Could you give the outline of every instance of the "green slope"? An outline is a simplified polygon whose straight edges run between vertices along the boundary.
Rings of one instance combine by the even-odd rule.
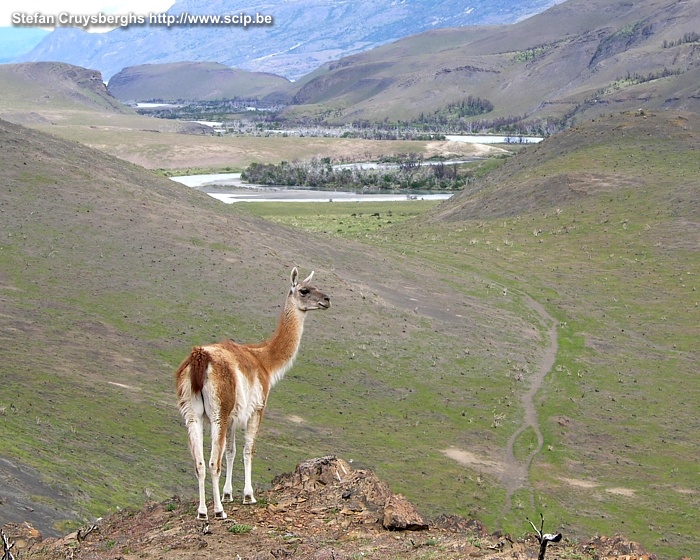
[[[491,525],[514,531],[526,516],[532,519],[540,512],[568,537],[621,532],[666,559],[694,553],[699,541],[694,512],[698,506],[697,471],[699,386],[697,374],[700,333],[700,191],[698,159],[700,121],[696,115],[644,114],[634,112],[589,121],[518,153],[485,179],[416,220],[357,234],[361,221],[377,222],[358,208],[336,209],[327,217],[313,208],[279,209],[277,220],[358,238],[373,246],[393,249],[408,262],[422,261],[438,275],[446,274],[467,291],[480,281],[479,297],[499,295],[503,306],[516,306],[525,322],[517,342],[492,330],[513,328],[512,319],[495,317],[463,340],[465,352],[481,337],[496,346],[477,376],[467,383],[478,400],[488,380],[508,390],[492,404],[493,424],[481,433],[475,424],[465,425],[451,456],[469,463],[439,482],[456,490],[465,480],[478,480],[479,490],[464,487],[454,495],[459,509],[476,512]],[[533,299],[558,321],[556,360],[532,400],[543,441],[539,449],[536,428],[524,421],[522,405],[543,361],[546,332],[533,333],[537,320],[525,312]],[[507,502],[498,492],[482,503],[483,487],[503,490],[500,466],[511,452],[521,467],[531,462],[528,477]],[[440,366],[435,388],[448,401],[453,399],[450,373],[459,367],[454,352]],[[274,220],[274,209],[261,205],[259,212]],[[408,495],[422,494],[417,488],[409,488]],[[503,435],[516,439],[504,445]]]
[[[624,114],[589,122],[518,153],[490,177],[421,218],[390,224],[411,202],[388,204],[378,218],[339,205],[284,207],[280,220],[299,223],[305,213],[317,234],[270,223],[96,151],[4,122],[0,128],[2,166],[0,264],[3,361],[0,366],[2,457],[34,468],[69,499],[78,519],[178,493],[194,499],[197,489],[172,389],[172,372],[191,345],[227,337],[257,341],[271,332],[284,295],[290,266],[316,270],[317,284],[334,298],[332,311],[310,318],[296,366],[272,393],[254,464],[254,483],[259,486],[308,457],[333,453],[372,469],[429,515],[452,513],[478,517],[491,528],[522,534],[540,512],[569,538],[621,532],[667,559],[692,554],[697,544],[697,375],[699,241],[698,118],[666,114]],[[499,469],[511,451],[516,466],[532,461],[529,472],[508,500]],[[556,361],[531,401],[522,400],[552,349],[549,315],[558,322]],[[544,444],[539,448],[534,427],[521,432],[529,401],[533,403]]]
[[[533,499],[537,508],[558,517],[564,527],[583,526],[604,534],[612,525],[667,557],[697,548],[698,540],[692,512],[697,506],[698,407],[700,394],[696,371],[699,355],[700,202],[698,117],[657,115],[642,116],[637,113],[605,118],[581,125],[542,145],[522,152],[476,193],[462,193],[437,213],[421,232],[420,255],[460,269],[467,266],[487,271],[516,293],[521,290],[544,304],[559,321],[559,351],[545,388],[535,399],[545,440],[543,451],[534,458],[530,474],[531,489],[519,495],[523,508]],[[443,242],[438,251],[425,246],[438,231]],[[514,521],[519,511],[506,516]],[[526,437],[522,445],[531,450]],[[410,254],[410,243],[402,248]]]

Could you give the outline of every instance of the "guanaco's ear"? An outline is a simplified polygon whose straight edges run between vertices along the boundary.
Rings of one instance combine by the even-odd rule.
[[[309,275],[303,282],[303,283],[307,283],[310,282],[314,274],[314,271],[312,271]]]
[[[290,280],[291,282],[291,286],[294,287],[297,285],[298,274],[298,270],[297,267],[294,267],[291,272],[291,276]]]

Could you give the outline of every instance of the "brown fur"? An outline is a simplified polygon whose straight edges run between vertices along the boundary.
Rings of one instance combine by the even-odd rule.
[[[208,366],[210,362],[210,355],[204,351],[202,347],[194,347],[187,361],[189,368],[189,375],[191,384],[191,388],[193,395],[201,392],[204,382],[204,377]]]

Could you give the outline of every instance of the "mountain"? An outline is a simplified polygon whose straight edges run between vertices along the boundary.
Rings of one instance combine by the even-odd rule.
[[[35,47],[49,32],[43,29],[37,28],[15,27],[0,27],[0,64],[10,62],[18,57],[27,53]]]
[[[513,115],[543,119],[639,108],[667,108],[700,111],[700,2],[668,0],[645,0],[633,3],[614,0],[570,0],[513,25],[433,30],[326,64],[299,81],[293,107],[287,111],[287,116],[310,116],[333,121],[432,118],[449,115],[449,106],[465,102],[470,97],[488,101],[494,108],[482,116],[486,119],[506,118]]]
[[[57,28],[29,53],[16,61],[61,61],[101,71],[106,81],[124,67],[159,62],[208,61],[253,71],[268,72],[295,79],[315,69],[321,64],[426,30],[446,27],[511,23],[540,12],[554,4],[558,0],[435,0],[416,2],[401,0],[361,0],[350,2],[339,0],[289,0],[272,4],[258,0],[252,3],[241,0],[179,0],[166,12],[173,16],[181,14],[218,16],[256,13],[272,16],[273,24],[260,26],[186,25],[145,24],[116,29],[107,33],[93,34],[75,28]]]
[[[122,103],[109,93],[99,72],[59,62],[38,62],[0,65],[0,97],[3,101],[0,111],[0,118],[16,123],[39,127],[67,123],[91,126],[90,130],[97,130],[97,125],[102,126],[113,118],[112,126],[119,127],[117,121],[129,129],[133,127],[166,132],[193,134],[210,134],[211,128],[197,123],[171,119],[147,119],[143,121],[136,111]],[[111,136],[118,136],[113,129]]]
[[[39,108],[46,109],[50,108],[56,111],[64,111],[74,109],[84,109],[124,114],[135,113],[109,94],[99,72],[93,70],[58,62],[39,62],[35,63],[10,64],[0,65],[0,79],[2,83],[3,111],[35,111]]]
[[[121,99],[214,99],[229,96],[267,96],[292,103],[280,116],[291,120],[308,118],[328,122],[419,120],[435,124],[459,120],[468,130],[475,120],[505,124],[519,122],[534,133],[548,133],[577,119],[616,110],[665,109],[700,111],[700,21],[700,3],[687,1],[642,0],[633,4],[618,0],[568,0],[533,16],[508,25],[484,25],[432,29],[320,65],[294,82],[263,72],[249,72],[210,62],[142,64],[125,68],[110,78],[109,91]],[[78,40],[81,51],[95,57],[109,50],[101,59],[112,64],[127,45],[132,52],[145,53],[160,29],[141,27],[94,36],[74,29],[59,29],[45,40],[56,42],[63,36],[67,48]],[[279,23],[293,18],[276,19],[272,28],[239,29],[199,28],[201,33],[219,37],[238,32],[237,50],[227,49],[229,58],[244,52],[249,38],[272,37],[277,41],[304,17],[320,17],[319,4],[310,4],[290,26]],[[354,32],[341,39],[332,34],[333,25],[310,25],[311,37],[292,52],[259,58],[260,65],[290,62],[307,49],[317,49],[321,43],[314,39],[317,28],[329,29],[328,42],[341,41],[367,30],[348,27]],[[200,44],[185,35],[193,29],[172,26],[159,48],[167,50],[169,40],[186,54]],[[378,25],[398,16],[391,11],[372,19],[376,43],[388,40],[388,33],[406,29],[407,24]],[[332,18],[335,23],[349,19],[352,9],[341,12],[337,4]],[[290,9],[294,1],[277,6],[277,10]],[[496,13],[484,10],[482,16],[496,19]],[[454,23],[456,15],[439,23]],[[406,8],[406,4],[394,4],[392,9]],[[135,50],[127,39],[137,41]]]
[[[109,93],[122,101],[155,99],[164,100],[209,100],[256,97],[262,98],[272,93],[286,89],[290,83],[287,79],[272,74],[259,72],[250,72],[225,66],[215,62],[179,62],[175,63],[141,65],[125,68],[110,78],[108,85]]]

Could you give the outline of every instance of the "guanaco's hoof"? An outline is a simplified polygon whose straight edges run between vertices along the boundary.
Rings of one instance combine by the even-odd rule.
[[[226,519],[227,517],[227,515],[223,510],[219,512],[215,512],[214,515],[215,519]]]
[[[198,513],[197,518],[199,520],[206,521],[208,520],[208,516],[207,513],[200,513],[202,512]]]
[[[231,502],[233,501],[233,497],[232,494],[230,494],[224,493],[223,496],[222,501],[225,502]]]
[[[245,495],[243,499],[243,504],[254,504],[256,503],[256,499],[251,495]]]

